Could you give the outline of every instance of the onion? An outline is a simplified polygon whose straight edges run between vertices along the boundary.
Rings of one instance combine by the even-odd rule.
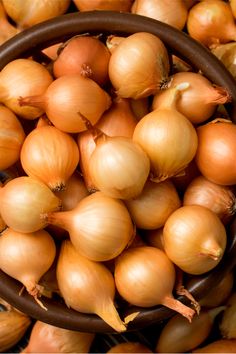
[[[151,169],[153,173],[152,180],[158,182],[162,181],[168,178],[176,175],[184,169],[191,161],[194,157],[197,149],[197,135],[196,131],[191,123],[188,119],[176,110],[175,103],[183,87],[180,85],[171,90],[172,95],[168,97],[168,101],[163,101],[161,106],[157,109],[151,112],[141,119],[136,126],[133,137],[134,141],[140,145],[147,154],[151,162]]]
[[[53,72],[55,77],[57,78],[64,75],[73,74],[79,74],[86,77],[89,77],[101,85],[105,84],[108,79],[108,66],[110,57],[110,53],[108,49],[104,43],[98,38],[90,36],[75,36],[70,39],[61,46],[59,50],[59,54],[57,58],[53,64]]]
[[[236,184],[236,166],[235,162],[236,140],[236,125],[227,120],[217,119],[198,128],[197,131],[199,142],[195,158],[196,163],[198,168],[204,177],[217,184],[224,185],[232,185]]]
[[[188,186],[185,192],[183,201],[183,205],[199,205],[204,206],[208,208],[217,214],[224,224],[227,224],[236,211],[236,198],[231,188],[227,186],[222,186],[209,181],[203,176],[199,176],[194,179]]]
[[[148,353],[153,353],[147,346],[139,342],[123,342],[125,343],[120,343],[113,346],[106,352],[108,353]]]
[[[175,0],[174,2],[171,0],[158,1],[154,0],[135,0],[132,6],[131,12],[135,14],[141,15],[152,18],[159,21],[166,23],[180,30],[184,28],[185,23],[187,19],[188,12],[186,6],[182,0]]]
[[[125,202],[127,207],[134,222],[137,227],[143,229],[156,229],[162,227],[165,223],[168,218],[171,214],[173,212],[181,206],[181,203],[179,197],[175,188],[171,181],[167,180],[162,182],[158,183],[147,181],[145,185],[141,194],[137,197],[132,199]]]
[[[0,73],[0,102],[2,102],[16,114],[23,118],[28,119],[34,119],[38,117],[42,114],[42,110],[38,108],[26,107],[21,107],[18,102],[19,96],[27,96],[32,94],[33,91],[35,95],[42,95],[50,84],[52,83],[53,79],[46,68],[41,64],[37,62],[30,59],[17,59],[12,61],[5,66]]]
[[[109,63],[109,77],[115,89],[118,96],[126,98],[132,98],[136,99],[146,97],[157,92],[161,86],[167,79],[169,71],[169,61],[167,49],[163,43],[159,38],[152,34],[144,32],[139,32],[128,36],[120,43],[112,54]]]
[[[18,177],[8,182],[0,191],[0,214],[7,225],[15,230],[15,231],[29,233],[36,231],[45,227],[47,223],[41,218],[41,213],[58,210],[60,207],[60,201],[46,185],[39,181],[27,176],[21,176],[23,177]]]
[[[104,195],[100,192],[95,193],[82,199],[75,208],[69,211],[46,213],[43,216],[44,221],[63,228],[69,232],[71,241],[77,250],[84,256],[95,261],[105,261],[114,258],[123,251],[123,250],[131,240],[133,236],[133,227],[129,213],[122,201],[111,198]]]
[[[43,274],[49,269],[53,262],[56,254],[56,248],[53,239],[48,232],[44,230],[40,230],[33,233],[29,233],[17,232],[12,229],[8,228],[2,234],[0,238],[0,269],[7,274],[20,282],[25,286],[28,293],[33,296],[38,303],[44,308],[45,308],[38,299],[40,295],[40,287],[38,283]]]
[[[187,21],[187,29],[190,36],[205,45],[209,47],[215,44],[224,43],[236,40],[236,26],[234,22],[234,18],[229,4],[221,0],[209,0],[207,1],[202,1],[194,5],[189,11]]]
[[[130,102],[131,108],[137,120],[139,120],[145,116],[145,115],[149,113],[150,109],[149,108],[149,97],[145,97],[140,99],[134,100],[136,99],[130,99]]]
[[[21,0],[3,0],[2,2],[7,13],[18,25],[21,28],[25,28],[30,27],[36,24],[54,17],[64,14],[68,8],[71,0],[46,0],[42,1],[38,0],[33,1],[29,0],[25,0],[23,4]]]
[[[77,253],[70,241],[67,240],[63,242],[59,257],[57,268],[57,276],[59,288],[67,306],[79,312],[90,314],[96,314],[99,316],[114,329],[118,332],[121,332],[127,330],[117,311],[114,304],[115,289],[115,285],[113,277],[109,270],[102,263],[94,262]]]
[[[229,3],[231,10],[235,19],[236,19],[236,1],[234,0],[230,0]]]
[[[22,126],[20,122],[16,116],[11,110],[4,106],[0,105],[0,170],[6,169],[12,166],[16,162],[17,162],[20,156],[20,152],[23,142],[25,138],[25,134]]]
[[[31,331],[29,341],[27,345],[21,353],[21,354],[28,353],[88,353],[93,340],[95,335],[92,333],[86,333],[79,332],[57,327],[40,321],[36,321]]]
[[[106,10],[125,11],[129,11],[133,0],[95,0],[91,1],[85,0],[73,0],[77,8],[81,11],[100,10]]]
[[[40,127],[35,129],[30,133],[27,136],[22,147],[20,158],[22,166],[27,175],[40,180],[45,183],[48,187],[54,191],[57,190],[61,190],[65,189],[67,181],[74,172],[79,162],[79,152],[77,144],[69,134],[65,133],[54,127],[47,125],[49,126]]]
[[[153,109],[158,109],[158,107],[162,105],[162,101],[168,100],[168,95],[172,96],[171,89],[177,85],[184,83],[188,83],[189,85],[188,89],[181,91],[180,98],[176,102],[176,109],[190,120],[193,124],[197,124],[201,123],[205,121],[212,116],[214,112],[217,105],[226,103],[230,101],[231,99],[230,95],[227,90],[221,87],[215,86],[206,78],[202,75],[198,73],[188,72],[181,72],[175,74],[171,76],[169,85],[167,89],[155,95],[153,101]]]
[[[26,97],[20,97],[19,102],[20,106],[30,106],[37,107],[45,111],[50,121],[60,130],[71,133],[76,133],[85,130],[84,124],[79,113],[83,114],[87,118],[94,124],[98,121],[106,109],[110,108],[111,102],[110,96],[97,84],[91,79],[83,77],[79,74],[72,74],[63,76],[53,81],[44,94]]]
[[[5,11],[5,9],[2,3],[0,3],[0,28],[1,32],[0,39],[0,44],[2,44],[9,39],[14,36],[20,31],[8,21],[7,15]]]
[[[142,247],[130,248],[122,253],[116,260],[114,277],[117,289],[120,295],[131,304],[143,307],[151,307],[161,304],[174,310],[180,313],[191,322],[192,318],[194,315],[195,311],[173,298],[172,292],[175,281],[175,270],[174,266],[163,251],[153,247]]]
[[[196,353],[235,353],[236,351],[236,340],[235,340],[220,339],[205,345],[201,348],[196,349],[193,351],[191,352]]]
[[[164,248],[166,253],[170,260],[186,273],[193,274],[202,274],[214,268],[221,260],[225,250],[226,244],[226,231],[224,226],[216,214],[210,210],[202,206],[196,205],[191,206],[184,206],[173,212],[166,222],[163,230]]]
[[[189,164],[179,175],[175,176],[171,179],[175,186],[179,194],[179,195],[183,196],[186,189],[193,179],[200,175],[200,173],[198,169],[194,160],[192,160]]]
[[[161,331],[160,335],[157,342],[155,351],[158,353],[182,353],[189,352],[198,346],[202,343],[207,339],[213,327],[215,317],[225,308],[223,307],[213,309],[209,310],[202,310],[199,315],[194,317],[191,323],[187,322],[182,316],[178,314],[172,317],[167,323]]]
[[[232,339],[236,339],[236,294],[234,291],[230,297],[226,304],[226,308],[223,313],[219,326],[221,334],[223,338]]]
[[[111,34],[109,36],[108,34],[106,41],[106,45],[110,52],[110,53],[114,52],[114,51],[117,47],[126,37],[122,36],[119,36]]]
[[[99,120],[96,127],[101,130],[107,135],[112,136],[122,136],[131,138],[135,127],[137,122],[131,109],[130,103],[128,99],[118,98],[116,97],[113,101],[110,109],[105,112]],[[80,167],[87,187],[89,191],[95,190],[89,171],[90,157],[96,146],[92,133],[89,131],[85,131],[78,134],[77,138],[77,142],[79,147],[80,155]]]
[[[230,72],[233,76],[235,79],[236,77],[236,69],[235,65],[236,59],[236,42],[230,42],[230,43],[219,45],[214,48],[211,49],[211,51],[225,66]]]

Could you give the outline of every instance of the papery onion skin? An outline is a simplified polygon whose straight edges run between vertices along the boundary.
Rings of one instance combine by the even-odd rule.
[[[215,44],[225,43],[236,40],[236,27],[234,21],[234,19],[229,3],[219,0],[209,0],[207,1],[202,1],[194,5],[190,10],[188,14],[187,23],[187,29],[190,36],[208,47]]]
[[[73,210],[64,212],[46,213],[43,217],[46,222],[63,228],[69,232],[71,241],[72,243],[79,253],[88,258],[94,261],[105,261],[114,258],[122,252],[127,245],[131,242],[134,235],[134,228],[128,211],[122,201],[106,196],[100,192],[96,192],[82,199]]]
[[[12,61],[5,66],[0,73],[0,102],[4,103],[7,107],[11,109],[15,114],[22,118],[31,120],[36,118],[43,114],[42,109],[33,107],[20,107],[18,100],[20,96],[27,96],[32,94],[32,91],[36,95],[44,94],[48,86],[52,83],[53,79],[48,70],[41,64],[37,62],[30,59],[17,59]]]
[[[21,150],[20,160],[23,168],[27,175],[40,180],[45,183],[48,187],[54,191],[57,190],[61,190],[65,189],[67,181],[74,172],[79,162],[79,152],[78,147],[73,137],[68,134],[61,131],[55,127],[47,125],[43,127],[37,128],[27,135]]]
[[[204,176],[199,176],[192,180],[186,189],[184,194],[183,205],[200,205],[204,206],[208,208],[217,214],[224,224],[228,223],[236,211],[236,198],[231,188],[227,186],[222,186],[209,181]]]
[[[89,36],[76,36],[65,42],[59,50],[59,54],[57,58],[53,64],[53,72],[55,77],[57,78],[64,75],[71,74],[79,74],[86,77],[89,77],[95,81],[100,85],[102,85],[106,83],[108,79],[108,66],[110,57],[110,53],[108,49],[102,41],[95,37]]]
[[[109,78],[116,91],[117,95],[124,98],[132,98],[137,99],[146,97],[157,92],[160,88],[161,84],[166,81],[169,71],[169,60],[166,48],[161,40],[157,37],[149,33],[143,32],[138,32],[127,37],[120,43],[112,54],[109,63]]]
[[[53,239],[48,232],[44,230],[40,230],[34,233],[25,233],[17,232],[10,228],[8,228],[1,234],[0,241],[0,269],[7,274],[22,283],[30,294],[37,297],[38,292],[37,285],[43,274],[49,269],[53,262],[56,255],[56,247]]]
[[[57,266],[57,277],[59,288],[67,306],[77,311],[90,314],[95,313],[99,316],[118,332],[126,331],[126,328],[119,316],[114,305],[115,287],[114,279],[111,273],[106,266],[101,263],[92,261],[80,255],[73,246],[70,241],[64,241],[61,248]]]
[[[159,109],[151,112],[141,119],[136,126],[134,131],[133,140],[139,144],[147,154],[151,163],[151,170],[153,174],[152,180],[159,182],[176,175],[184,169],[194,158],[197,148],[198,141],[196,131],[187,118],[175,110],[169,109]]]
[[[36,24],[54,17],[61,15],[65,13],[69,6],[70,2],[69,0],[49,0],[43,1],[37,0],[35,1],[27,0],[23,2],[23,4],[21,0],[3,0],[3,4],[6,11],[11,18],[13,20],[17,23],[19,27],[23,28],[27,28],[32,26]]]
[[[108,350],[107,353],[153,353],[147,346],[141,343],[137,342],[123,342],[125,343],[120,343],[115,345]]]
[[[135,0],[132,6],[131,12],[140,15],[152,18],[159,21],[166,23],[180,30],[182,30],[184,26],[187,19],[188,12],[186,7],[182,0],[175,0],[173,3],[173,0],[158,1],[152,0]]]
[[[74,0],[74,2],[77,8],[81,11],[101,10],[105,10],[124,11],[129,11],[133,0],[95,0],[91,1],[85,0]]]
[[[196,165],[204,177],[217,184],[224,185],[232,185],[236,184],[236,166],[235,161],[236,139],[236,125],[226,120],[217,119],[196,129],[197,131],[199,143],[195,158]]]
[[[177,209],[181,206],[181,202],[177,192],[174,186],[170,180],[167,180],[162,182],[158,183],[147,181],[145,185],[141,194],[134,198],[125,202],[128,209],[135,224],[138,228],[145,229],[156,229],[162,227],[165,223],[167,219],[171,214],[171,213]]]
[[[115,265],[115,272],[114,272],[116,287],[120,295],[128,302],[134,305],[146,308],[162,304],[180,313],[190,321],[190,323],[195,311],[174,299],[172,293],[175,281],[175,269],[173,264],[169,259],[164,252],[154,247],[145,246],[141,247],[134,247],[122,252],[120,256],[116,258]]]
[[[39,107],[45,111],[49,119],[55,127],[65,132],[72,133],[77,133],[86,130],[83,120],[81,118],[80,113],[92,122],[90,123],[95,124],[106,110],[111,106],[111,99],[107,92],[105,91],[91,79],[83,77],[79,74],[72,75],[65,75],[53,81],[53,82],[42,96],[35,96],[21,97],[18,103],[22,106],[28,106]]]
[[[224,339],[221,339],[214,341],[200,348],[198,348],[192,351],[194,353],[235,353],[236,351],[236,340],[232,339],[233,340]]]
[[[39,230],[45,227],[47,223],[41,218],[41,213],[51,211],[59,210],[61,202],[45,184],[37,180],[27,176],[21,176],[23,177],[18,177],[8,182],[0,191],[0,214],[7,225],[15,230],[15,231],[29,233]]]
[[[20,156],[20,151],[25,138],[25,133],[21,124],[17,117],[11,110],[4,106],[0,106],[0,170],[4,170],[12,166],[16,162],[17,162]]]
[[[188,274],[202,274],[214,268],[221,260],[225,250],[227,240],[225,227],[216,214],[205,207],[197,205],[191,206],[183,206],[172,213],[165,224],[163,231],[164,248],[167,255],[171,261]]]
[[[44,353],[88,353],[95,335],[93,333],[79,332],[57,327],[40,321],[36,321],[31,331],[29,341],[27,345],[21,353],[21,354],[28,353],[35,353],[39,352]]]
[[[141,193],[150,171],[150,162],[147,155],[142,148],[131,139],[124,137],[111,137],[105,136],[100,138],[96,142],[97,145],[90,158],[89,171],[92,181],[96,188],[105,194],[113,198],[128,199],[135,198]]]

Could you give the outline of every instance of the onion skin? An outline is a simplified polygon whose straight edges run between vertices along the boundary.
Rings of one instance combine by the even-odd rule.
[[[163,231],[164,248],[167,255],[171,261],[188,274],[202,274],[214,268],[221,260],[225,250],[226,244],[226,231],[224,226],[216,214],[210,210],[202,206],[196,205],[191,206],[183,206],[172,213],[165,224]]]
[[[83,0],[73,0],[77,8],[81,11],[101,10],[105,10],[124,11],[129,11],[133,0],[95,0],[91,1]]]
[[[143,344],[138,342],[123,342],[125,343],[120,343],[116,345],[115,345],[110,349],[106,352],[109,353],[148,353],[153,353],[150,349]]]
[[[24,170],[28,176],[38,179],[45,183],[52,191],[65,189],[67,181],[74,172],[79,162],[79,152],[77,144],[69,134],[65,133],[54,127],[49,125],[43,127],[37,128],[27,135],[21,150],[21,163]]]
[[[183,205],[200,205],[204,206],[208,208],[217,214],[224,224],[228,223],[236,211],[236,198],[231,188],[227,186],[222,186],[209,181],[204,176],[200,176],[192,180],[192,181],[188,186],[185,191],[183,201]]]
[[[2,3],[0,5],[0,27],[1,31],[0,40],[0,44],[2,44],[7,40],[11,38],[16,35],[19,31],[19,30],[8,21],[7,15],[5,11],[5,9]]]
[[[21,353],[21,354],[28,353],[87,353],[89,352],[90,347],[95,335],[92,333],[84,333],[76,331],[69,330],[62,328],[57,327],[37,320],[33,327],[31,332],[29,341],[27,345]]]
[[[208,344],[201,348],[196,349],[191,352],[195,353],[235,353],[236,351],[236,340],[233,340],[221,339],[216,341],[215,341]]]
[[[0,214],[7,225],[16,231],[21,232],[30,233],[44,228],[47,224],[41,217],[41,213],[45,212],[59,210],[61,202],[46,185],[39,181],[27,176],[23,176],[15,178],[7,183],[0,191]]]
[[[25,137],[25,133],[22,126],[20,122],[16,116],[11,110],[4,106],[0,106],[0,170],[4,170],[10,167],[17,162],[20,156],[20,151],[24,141]]]
[[[114,329],[118,332],[126,331],[126,327],[120,318],[113,303],[115,294],[115,289],[114,278],[108,269],[102,263],[94,262],[80,255],[73,246],[70,241],[64,241],[61,248],[57,266],[57,278],[60,291],[68,307],[80,312],[89,314],[94,313],[101,317],[105,321]]]
[[[209,123],[197,128],[198,139],[199,143],[195,158],[197,166],[203,176],[212,182],[222,185],[232,185],[236,184],[236,167],[235,160],[236,138],[236,125],[226,120],[217,119]]]

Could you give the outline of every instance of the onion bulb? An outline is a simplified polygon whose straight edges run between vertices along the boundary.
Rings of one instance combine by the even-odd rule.
[[[166,253],[170,260],[186,273],[191,274],[202,274],[214,268],[221,260],[225,250],[226,244],[226,231],[224,226],[216,214],[205,207],[198,205],[191,206],[183,206],[172,213],[165,224],[163,231],[164,248]]]
[[[104,43],[98,38],[91,36],[75,36],[70,39],[62,45],[59,49],[59,54],[57,58],[53,64],[53,72],[55,77],[57,78],[64,75],[73,74],[79,74],[83,76],[88,77],[92,79],[99,84],[102,85],[108,80],[108,66],[110,57],[110,53],[108,49]]]
[[[10,228],[8,228],[1,234],[0,241],[0,269],[7,274],[22,283],[25,287],[28,293],[34,297],[37,302],[43,307],[38,298],[40,295],[40,287],[38,283],[41,277],[43,276],[53,263],[56,253],[56,247],[53,239],[48,232],[44,230],[40,230],[33,233],[29,233],[17,232]]]
[[[41,218],[41,213],[58,210],[60,207],[61,202],[45,184],[37,180],[27,176],[21,176],[23,177],[18,177],[8,182],[4,187],[0,189],[0,214],[7,225],[16,231],[21,232],[30,233],[36,231],[45,227],[47,223]]]
[[[102,10],[126,11],[128,12],[130,10],[131,6],[133,0],[95,0],[91,1],[85,0],[73,0],[77,8],[81,11]]]
[[[207,339],[213,327],[214,321],[216,316],[222,311],[223,311],[224,307],[220,307],[209,310],[201,310],[200,314],[194,317],[191,323],[187,321],[181,315],[177,314],[170,319],[161,331],[160,335],[157,342],[155,351],[158,353],[182,353],[189,352],[198,346],[202,343]]]
[[[217,119],[196,129],[197,131],[199,143],[195,158],[197,166],[203,176],[214,183],[222,185],[232,185],[236,184],[236,166],[235,162],[236,140],[236,125],[227,120]]]
[[[21,353],[21,354],[28,353],[88,353],[95,336],[93,333],[79,332],[57,327],[40,321],[36,321],[31,331],[29,341],[27,345]]]
[[[211,342],[200,348],[198,348],[192,351],[194,353],[235,353],[236,351],[236,340],[218,339],[220,340],[218,340]]]
[[[146,97],[157,92],[161,86],[167,79],[169,71],[169,61],[167,49],[161,40],[156,36],[152,34],[144,32],[140,32],[130,35],[120,42],[116,49],[112,54],[109,63],[109,78],[116,91],[117,95],[124,98],[132,98],[136,99]]]
[[[7,13],[10,18],[15,21],[20,28],[24,29],[54,17],[64,14],[68,8],[71,0],[56,0],[58,1],[50,0],[43,0],[45,1],[38,0],[30,1],[32,0],[27,0],[23,2],[23,4],[21,0],[3,0],[2,2]]]
[[[151,162],[151,169],[153,174],[152,181],[159,182],[179,174],[194,158],[197,148],[197,134],[195,129],[189,120],[183,115],[176,110],[176,102],[185,86],[179,85],[171,89],[171,94],[166,101],[163,101],[161,106],[157,109],[149,113],[140,120],[136,126],[134,131],[133,140],[139,144],[147,154]]]
[[[128,99],[125,99],[117,97],[113,99],[111,107],[104,113],[95,126],[107,135],[112,136],[122,136],[132,138],[132,137],[137,121],[131,109],[131,105]],[[78,134],[77,141],[80,153],[80,160],[79,164],[83,175],[84,180],[89,191],[95,190],[89,171],[90,157],[96,146],[92,133],[88,130]]]
[[[135,224],[138,228],[145,229],[156,229],[162,227],[172,212],[179,208],[181,204],[178,194],[174,186],[170,180],[167,180],[162,182],[158,183],[147,181],[145,185],[141,194],[135,198],[125,201],[126,205]]]
[[[124,250],[124,249],[132,239],[133,235],[133,225],[128,211],[122,201],[104,195],[100,192],[96,192],[82,199],[75,208],[69,211],[46,213],[43,216],[44,221],[63,228],[69,232],[71,241],[75,248],[84,256],[95,261],[105,261],[114,258]]]
[[[227,186],[222,186],[214,183],[208,180],[202,176],[197,176],[188,186],[184,194],[183,205],[200,205],[204,206],[208,208],[217,214],[224,224],[227,224],[236,211],[236,198],[231,188]]]
[[[162,101],[168,101],[168,95],[172,96],[170,91],[173,87],[182,83],[188,83],[189,85],[188,89],[181,91],[181,94],[179,98],[176,102],[176,109],[190,120],[193,124],[197,124],[201,123],[205,121],[212,116],[216,108],[220,104],[228,103],[231,99],[230,95],[227,90],[222,87],[214,86],[209,80],[199,73],[189,72],[180,72],[172,75],[170,79],[170,83],[167,89],[162,91],[154,96],[152,105],[153,109],[158,109],[158,107],[162,105]]]
[[[191,322],[194,315],[195,311],[173,298],[172,293],[175,281],[175,269],[173,263],[168,258],[164,252],[154,247],[145,246],[141,247],[130,248],[122,253],[116,260],[114,273],[116,286],[119,293],[127,302],[134,305],[147,308],[161,304],[174,310],[180,313]]]
[[[40,180],[45,183],[48,187],[54,191],[57,190],[61,190],[65,189],[67,181],[74,172],[79,162],[79,152],[78,147],[74,139],[68,134],[61,131],[55,127],[49,125],[41,127],[32,130],[27,136],[22,146],[20,158],[22,166],[27,175]]]
[[[60,252],[57,267],[57,278],[60,291],[68,307],[80,312],[90,314],[96,314],[99,316],[114,329],[118,332],[121,332],[127,330],[117,311],[114,304],[115,288],[114,278],[106,266],[100,263],[89,260],[78,253],[69,240],[63,241],[63,242]]]
[[[72,74],[63,76],[53,81],[46,91],[40,95],[31,96],[21,95],[22,96],[19,100],[20,106],[28,106],[37,107],[45,111],[48,118],[57,128],[65,132],[77,133],[86,129],[79,113],[83,114],[86,117],[94,124],[97,122],[102,115],[111,105],[111,98],[102,88],[91,79],[83,77],[79,74]]]
[[[226,303],[226,308],[223,313],[219,326],[221,334],[223,338],[232,339],[236,339],[236,294],[234,291]]]
[[[9,39],[14,36],[20,31],[8,21],[7,15],[5,11],[5,9],[2,3],[0,3],[0,28],[1,32],[0,37],[0,44],[2,44]]]
[[[147,346],[139,342],[133,342],[127,341],[129,342],[123,342],[115,345],[110,348],[107,352],[108,353],[148,353],[153,353]]]
[[[25,134],[22,126],[20,122],[16,116],[11,110],[4,106],[0,105],[0,170],[4,170],[12,166],[16,162],[17,162],[20,156],[20,151],[25,138]]]
[[[194,5],[189,11],[187,21],[187,29],[190,36],[205,45],[209,47],[216,44],[231,42],[236,40],[236,27],[231,9],[229,4],[221,0],[210,0],[206,1],[202,1]]]
[[[225,44],[219,45],[211,49],[211,51],[225,66],[230,72],[233,76],[235,79],[236,77],[236,69],[235,65],[236,59],[236,42],[231,42]]]
[[[140,15],[152,18],[159,21],[166,23],[180,30],[182,30],[184,26],[187,19],[188,12],[186,6],[182,0],[175,0],[173,3],[173,0],[158,1],[154,0],[135,0],[132,6],[131,12]]]
[[[52,83],[53,79],[48,70],[41,64],[37,62],[30,59],[17,59],[12,61],[5,66],[0,73],[0,101],[9,108],[17,115],[23,118],[28,119],[34,119],[38,117],[43,113],[42,109],[35,107],[20,107],[18,100],[20,96],[27,96],[32,94],[32,91],[36,95],[42,95],[46,90],[48,86]]]
[[[236,20],[236,1],[234,0],[229,0],[229,4],[234,17]]]

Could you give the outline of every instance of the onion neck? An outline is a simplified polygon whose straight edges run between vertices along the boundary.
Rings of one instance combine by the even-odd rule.
[[[20,106],[30,106],[39,108],[45,111],[47,107],[47,100],[46,96],[42,95],[34,95],[36,96],[19,97],[18,101]]]
[[[181,92],[189,88],[189,83],[185,82],[183,82],[173,87],[167,88],[167,90],[163,96],[160,104],[158,107],[158,111],[160,109],[170,109],[177,110],[176,104],[181,95]],[[171,80],[170,83],[171,85]]]
[[[179,301],[175,299],[174,299],[172,295],[168,295],[170,296],[167,296],[163,299],[162,304],[163,305],[179,313],[183,316],[187,318],[190,323],[191,323],[192,319],[195,314],[195,311],[189,307],[185,305]]]
[[[217,261],[221,258],[223,251],[221,247],[219,245],[215,240],[209,240],[203,244],[201,248],[200,255],[201,256],[209,257],[215,261]]]
[[[211,86],[207,93],[206,91],[204,94],[205,103],[208,104],[216,104],[214,105],[229,103],[227,102],[231,102],[232,98],[230,94],[225,88],[217,86],[213,86],[212,88]]]
[[[109,325],[118,332],[122,332],[126,331],[126,327],[124,323],[121,319],[118,313],[112,300],[110,299],[107,300],[102,304],[99,303],[99,305],[97,309],[95,309],[95,313],[100,317]]]
[[[104,133],[98,128],[93,125],[92,124],[83,114],[79,112],[80,113],[78,113],[81,118],[85,124],[85,125],[87,129],[91,134],[94,140],[95,144],[97,144],[97,143],[100,139],[105,140],[107,136],[106,135],[105,133]]]
[[[70,220],[71,211],[63,211],[65,212],[59,211],[61,212],[52,212],[46,213],[41,215],[41,218],[48,224],[54,225],[64,229],[68,231],[69,230]]]

